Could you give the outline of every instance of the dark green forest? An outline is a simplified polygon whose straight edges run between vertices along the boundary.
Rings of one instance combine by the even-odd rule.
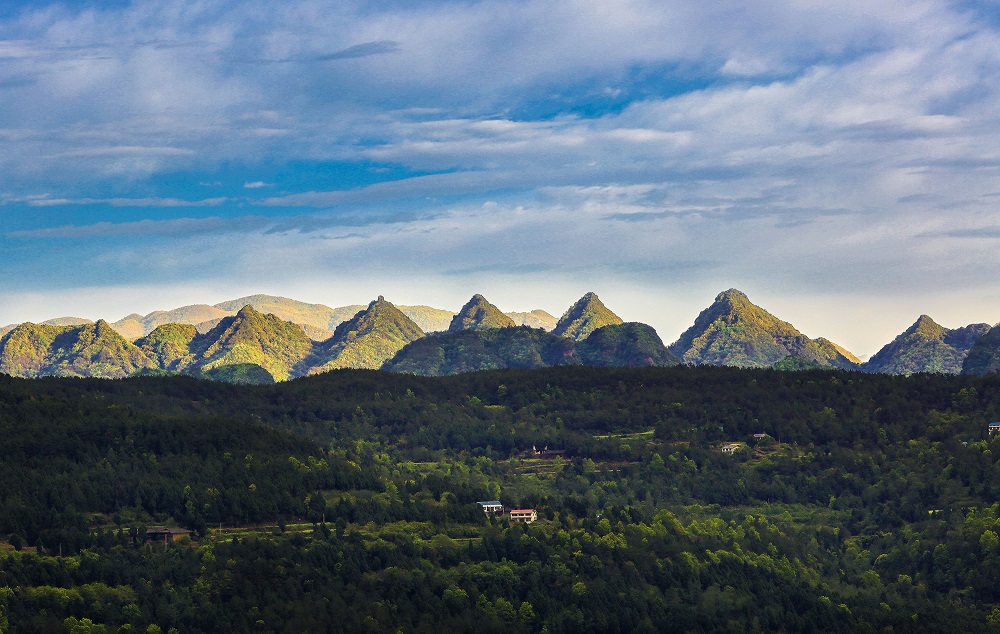
[[[232,385],[179,376],[121,379],[0,379],[0,632],[436,632],[441,630],[499,632],[947,632],[1000,631],[1000,441],[989,437],[988,423],[1000,420],[1000,377],[919,374],[906,377],[831,370],[777,371],[718,367],[614,368],[576,366],[428,378],[360,370],[339,370],[275,385]],[[508,508],[536,508],[540,521],[527,525],[484,515],[477,502],[497,499]],[[194,533],[172,544],[145,542],[147,527],[181,526]],[[530,454],[533,447],[566,451],[550,460]]]

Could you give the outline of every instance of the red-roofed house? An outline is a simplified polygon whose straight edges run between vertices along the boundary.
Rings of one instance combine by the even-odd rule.
[[[527,523],[531,523],[538,520],[536,509],[515,509],[510,511],[510,517],[512,521],[519,521]]]

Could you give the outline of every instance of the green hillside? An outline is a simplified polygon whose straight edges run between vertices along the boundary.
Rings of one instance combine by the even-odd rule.
[[[105,321],[101,320],[95,323],[72,326],[37,325],[30,323],[21,324],[0,339],[0,371],[12,375],[29,377],[44,376],[67,376],[113,378],[121,378],[153,366],[152,361],[138,348],[119,334]]]
[[[993,492],[1000,490],[1000,438],[988,434],[987,421],[1000,420],[998,376],[896,376],[824,370],[796,372],[718,367],[612,368],[575,366],[430,377],[363,371],[332,372],[276,385],[240,386],[174,376],[105,381],[0,377],[0,481],[0,623],[10,632],[432,632],[912,632],[995,632],[1000,621],[1000,515]],[[529,525],[485,514],[477,502],[497,499],[507,508],[534,508],[539,520]],[[143,544],[147,527],[180,526],[193,532],[173,544]],[[548,459],[531,451],[548,447],[561,453]],[[441,337],[482,337],[484,330]]]
[[[926,372],[957,374],[961,372],[964,360],[975,342],[989,330],[989,324],[975,324],[957,329],[948,329],[941,326],[926,315],[921,315],[915,323],[876,353],[862,368],[867,371],[894,374],[908,374]]]
[[[568,309],[561,317],[552,331],[555,335],[567,337],[576,341],[582,340],[589,336],[594,330],[607,325],[620,324],[624,322],[603,304],[595,293],[588,292]]]
[[[291,377],[294,369],[312,353],[312,342],[299,325],[281,319],[271,314],[262,314],[247,304],[233,317],[223,319],[215,328],[198,340],[202,342],[196,353],[198,365],[201,371],[206,373],[224,366],[241,365],[256,365],[267,371],[274,380],[284,381]]]
[[[666,366],[679,364],[679,359],[666,348],[653,328],[645,324],[634,322],[627,323],[603,326],[594,331],[585,339],[576,344],[576,351],[582,363],[589,365],[625,367]]]
[[[515,368],[526,369],[579,363],[572,341],[545,332],[539,329],[513,326],[488,330],[463,330],[431,336],[410,343],[381,367],[386,371],[431,376],[439,376],[486,370]]]
[[[367,307],[337,327],[333,337],[319,345],[311,356],[303,365],[310,374],[341,368],[378,369],[407,344],[425,336],[420,328],[392,304],[380,296]]]
[[[467,330],[485,330],[510,327],[515,325],[513,320],[488,301],[480,294],[475,294],[454,317],[450,323],[448,330],[452,332]]]
[[[430,377],[346,369],[273,385],[232,385],[177,376],[114,380],[0,378],[0,629],[51,634],[107,633],[382,632],[757,632],[988,633],[1000,627],[1000,508],[1000,436],[988,434],[988,423],[1000,419],[1000,377],[927,374],[912,377],[825,370],[795,372],[703,366],[614,368],[575,366]],[[535,510],[539,519],[530,525],[482,513],[481,500]],[[187,528],[191,534],[171,543],[147,543],[147,527]],[[456,339],[519,329],[441,334]],[[558,449],[546,458],[531,449]]]
[[[838,346],[824,339],[812,340],[789,324],[750,302],[746,295],[734,288],[718,295],[712,305],[700,313],[693,324],[669,349],[685,363],[750,367],[769,367],[788,356],[795,356],[825,366],[844,368],[856,367],[857,359]]]
[[[195,342],[199,334],[194,325],[187,324],[165,324],[156,328],[148,335],[137,340],[136,344],[156,365],[158,369],[173,372],[183,372],[187,370],[196,362],[195,353],[196,346]]]
[[[26,322],[16,326],[0,339],[0,372],[14,376],[33,377],[51,374],[52,349],[56,337],[72,327],[40,324]]]

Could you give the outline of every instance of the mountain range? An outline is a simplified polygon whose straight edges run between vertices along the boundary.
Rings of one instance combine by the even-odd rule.
[[[267,295],[253,295],[212,305],[198,304],[141,315],[135,313],[113,323],[64,316],[40,324],[26,323],[0,328],[0,372],[25,377],[53,375],[119,378],[143,372],[185,373],[219,380],[257,383],[278,381],[341,368],[361,368],[434,375],[503,368],[529,368],[568,364],[624,366],[659,366],[685,363],[793,370],[832,368],[896,374],[924,372],[977,374],[1000,371],[1000,330],[981,323],[948,330],[924,315],[865,363],[827,338],[810,338],[749,300],[744,293],[732,288],[719,294],[674,343],[666,347],[651,326],[623,321],[593,293],[586,293],[557,319],[543,310],[505,313],[477,293],[457,313],[427,306],[396,306],[381,297],[369,304],[335,308]]]
[[[149,334],[158,326],[169,323],[179,323],[195,325],[198,331],[204,334],[216,326],[222,318],[234,316],[243,306],[250,305],[256,310],[300,325],[309,337],[317,342],[329,339],[340,324],[352,318],[366,306],[350,305],[333,308],[320,304],[313,304],[283,297],[257,294],[224,301],[213,305],[195,304],[168,310],[160,310],[144,315],[134,313],[110,324],[117,331],[132,342]],[[423,305],[401,306],[396,307],[421,328],[423,332],[447,331],[456,313],[446,310]],[[537,310],[507,313],[516,325],[525,325],[552,330],[556,325],[556,318],[544,311]],[[93,322],[75,317],[63,317],[44,322],[53,325],[76,325]],[[0,337],[15,326],[0,327]]]

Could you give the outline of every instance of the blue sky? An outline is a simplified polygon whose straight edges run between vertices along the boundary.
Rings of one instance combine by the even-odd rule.
[[[873,353],[925,312],[947,326],[1000,321],[1000,213],[1000,2],[904,1],[898,2],[549,0],[526,2],[289,2],[164,0],[52,4],[0,1],[0,323],[70,314],[115,320],[126,314],[263,292],[332,305],[366,302],[380,294],[397,303],[458,308],[476,291],[508,311],[541,307],[558,314],[585,292],[594,290],[625,319],[648,322],[671,342],[720,291],[734,286],[811,336],[825,336],[864,356]]]

